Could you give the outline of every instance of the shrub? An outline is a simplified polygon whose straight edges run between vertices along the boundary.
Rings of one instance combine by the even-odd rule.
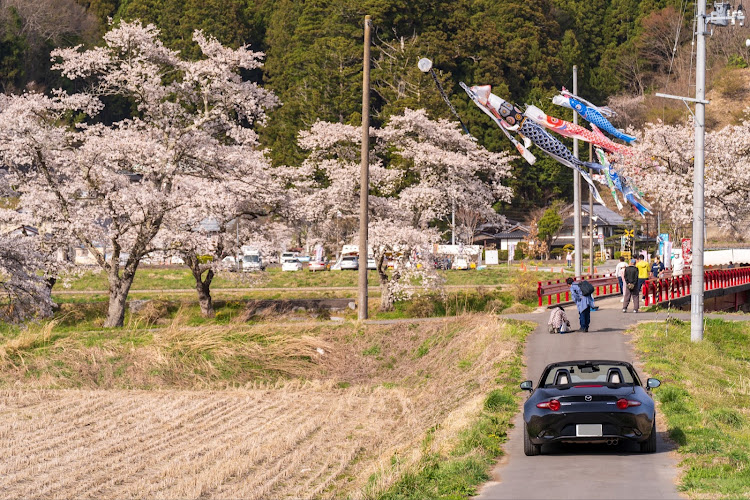
[[[411,300],[406,307],[406,315],[409,317],[431,317],[436,315],[436,298],[428,296],[420,296]]]
[[[134,314],[138,319],[142,320],[148,324],[156,323],[159,320],[168,316],[168,310],[169,302],[164,300],[149,300]]]
[[[715,87],[723,97],[730,99],[740,98],[746,94],[747,88],[743,78],[740,72],[729,69],[725,69],[717,79],[714,84]]]
[[[507,249],[505,250],[499,250],[498,254],[498,258],[500,262],[503,262],[508,260],[508,251]]]
[[[531,300],[537,297],[538,282],[536,273],[521,271],[514,275],[511,280],[511,293],[514,299],[519,302],[525,300]]]

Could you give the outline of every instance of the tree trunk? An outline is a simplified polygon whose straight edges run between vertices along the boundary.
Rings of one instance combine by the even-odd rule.
[[[213,318],[215,313],[210,292],[210,287],[214,274],[213,268],[203,268],[198,260],[197,256],[193,255],[187,256],[187,255],[182,257],[190,269],[195,280],[195,284],[202,316],[208,318]],[[205,279],[202,278],[203,273],[207,270]]]
[[[393,309],[394,303],[393,297],[387,284],[381,284],[380,288],[381,292],[381,296],[380,309],[382,311],[390,311]]]
[[[392,294],[388,285],[390,280],[386,272],[387,266],[385,259],[385,254],[382,254],[376,257],[377,268],[380,285],[381,294],[380,311],[389,311],[393,309],[394,302]]]
[[[213,270],[209,270],[205,280],[201,281],[200,276],[196,279],[196,287],[202,316],[208,318],[213,318],[215,315],[215,311],[213,306],[212,299],[210,292],[210,284],[214,275]]]
[[[116,277],[114,280],[110,279],[109,300],[107,318],[103,327],[122,327],[124,322],[125,308],[128,295],[134,276],[134,275],[128,278],[122,277]]]

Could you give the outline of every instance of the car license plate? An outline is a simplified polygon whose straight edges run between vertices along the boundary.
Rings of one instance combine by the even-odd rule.
[[[602,436],[602,424],[576,424],[576,436],[581,437]]]

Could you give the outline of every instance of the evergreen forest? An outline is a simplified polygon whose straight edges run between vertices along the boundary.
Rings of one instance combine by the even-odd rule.
[[[266,54],[263,70],[245,76],[274,91],[283,105],[269,112],[269,120],[259,133],[275,164],[299,165],[304,155],[296,144],[297,133],[319,120],[356,124],[361,122],[362,57],[364,15],[373,17],[371,117],[377,127],[405,108],[426,108],[432,118],[451,118],[430,76],[419,71],[416,62],[422,57],[430,58],[441,82],[473,135],[488,149],[495,151],[511,148],[508,142],[468,99],[458,85],[461,80],[472,85],[491,84],[496,94],[519,104],[534,104],[561,118],[572,119],[572,111],[551,105],[550,98],[562,87],[572,88],[572,66],[578,65],[578,93],[594,103],[612,105],[613,96],[625,101],[664,88],[665,80],[687,66],[690,53],[676,61],[674,47],[690,45],[694,3],[675,0],[418,0],[0,0],[0,84],[4,92],[20,92],[27,88],[45,90],[72,85],[50,70],[50,50],[55,46],[96,45],[111,21],[138,19],[158,26],[164,44],[190,57],[197,57],[198,47],[192,40],[192,30],[199,29],[232,47],[247,45]],[[548,205],[552,200],[573,198],[570,170],[545,157],[532,166],[517,160],[511,185],[515,194],[511,206],[496,207],[518,217],[525,210]],[[727,54],[724,59],[746,65],[745,53]],[[125,103],[108,111],[125,115],[132,112]],[[625,112],[617,126],[633,125]]]

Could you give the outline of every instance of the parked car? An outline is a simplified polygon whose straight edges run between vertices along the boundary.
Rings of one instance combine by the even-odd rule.
[[[377,270],[377,266],[376,262],[374,258],[368,258],[367,261],[367,269],[370,270]]]
[[[313,260],[309,262],[308,266],[308,270],[311,271],[323,271],[328,270],[328,262],[325,260],[315,261],[317,260]]]
[[[358,270],[358,256],[344,256],[340,262],[340,270]]]
[[[260,255],[256,254],[252,254],[248,255],[244,255],[242,258],[242,272],[260,271],[265,270],[265,265]]]
[[[222,268],[223,268],[230,271],[237,271],[237,262],[235,257],[233,256],[228,256],[224,258],[223,258],[221,262],[222,264]]]
[[[298,260],[294,259],[290,260],[287,260],[283,263],[281,267],[282,271],[301,271],[302,269],[302,265]]]
[[[655,405],[650,390],[661,385],[659,379],[649,378],[643,386],[633,366],[627,362],[617,361],[563,361],[549,364],[543,371],[536,389],[530,379],[521,383],[521,389],[532,391],[524,405],[524,453],[529,456],[540,455],[543,444],[556,442],[617,444],[621,440],[637,441],[641,452],[652,453],[656,451]]]
[[[458,270],[468,270],[469,268],[469,263],[467,259],[461,257],[457,257],[453,262],[451,268],[451,269]]]
[[[298,260],[298,252],[284,252],[283,254],[282,252],[280,259],[280,263],[283,265],[286,261],[293,260]]]

